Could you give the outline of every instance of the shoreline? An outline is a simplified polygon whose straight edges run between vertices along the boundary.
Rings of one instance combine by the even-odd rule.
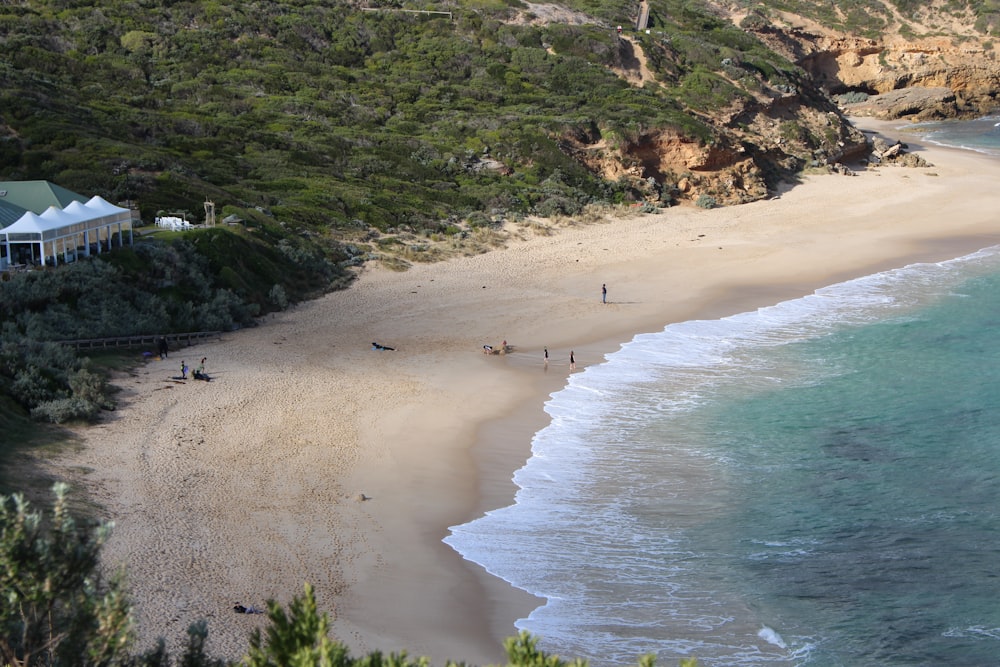
[[[689,319],[714,319],[811,293],[822,286],[919,261],[943,261],[1000,242],[1000,222],[993,220],[990,184],[1000,172],[1000,162],[986,156],[938,146],[921,147],[905,138],[935,166],[924,169],[885,166],[852,176],[812,176],[774,200],[709,211],[685,209],[570,228],[483,255],[414,267],[403,275],[370,269],[351,288],[274,316],[261,327],[226,336],[225,342],[194,346],[142,367],[124,385],[122,411],[81,434],[86,446],[59,459],[58,468],[84,485],[118,524],[104,554],[107,565],[127,564],[140,628],[140,648],[162,635],[173,650],[191,621],[209,620],[209,652],[237,660],[259,618],[233,616],[232,603],[261,604],[270,597],[286,605],[307,580],[315,587],[319,608],[331,614],[333,633],[357,654],[377,650],[485,665],[505,661],[501,642],[540,601],[468,563],[442,541],[448,529],[513,500],[512,474],[530,455],[530,438],[548,419],[542,408],[549,394],[565,386],[570,348],[576,352],[578,372],[639,334]],[[178,384],[167,381],[182,355],[208,358],[214,382]],[[857,119],[858,127],[896,138],[895,123]],[[511,355],[482,355],[480,346],[506,339],[516,347]],[[397,348],[392,352],[370,351],[372,339]],[[600,283],[608,283],[609,304],[600,304]],[[540,355],[545,346],[552,356],[546,372]]]

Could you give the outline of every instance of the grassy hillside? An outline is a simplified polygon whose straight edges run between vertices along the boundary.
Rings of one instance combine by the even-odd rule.
[[[384,11],[366,11],[342,2],[164,2],[111,0],[100,4],[35,0],[0,6],[0,179],[49,179],[71,189],[116,200],[136,199],[147,221],[158,212],[200,215],[205,197],[215,200],[219,219],[261,211],[289,227],[349,240],[396,228],[448,235],[507,216],[577,212],[587,203],[628,201],[634,194],[628,183],[604,181],[562,150],[559,137],[577,132],[623,142],[654,128],[672,128],[705,143],[717,140],[711,112],[764,86],[801,85],[799,71],[735,27],[708,14],[695,0],[657,0],[651,5],[655,31],[640,37],[661,85],[632,86],[614,72],[631,53],[611,28],[634,21],[634,3],[582,0],[571,4],[590,15],[591,23],[530,25],[520,2],[424,3],[419,9],[449,11],[452,15],[399,13],[400,2],[373,3]],[[724,63],[741,63],[734,75]]]

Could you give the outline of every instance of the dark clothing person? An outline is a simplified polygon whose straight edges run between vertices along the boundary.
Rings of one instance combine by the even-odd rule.
[[[261,614],[266,613],[262,610],[256,608],[252,606],[245,606],[240,604],[236,604],[233,609],[236,613],[249,614]]]

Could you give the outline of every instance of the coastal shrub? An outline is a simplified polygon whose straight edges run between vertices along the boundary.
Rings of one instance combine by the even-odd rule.
[[[863,91],[849,91],[849,92],[836,96],[837,101],[841,104],[851,104],[865,102],[869,99],[870,95]]]
[[[280,285],[274,285],[269,294],[269,301],[281,310],[283,310],[287,308],[289,304],[288,298],[284,288]]]
[[[740,27],[746,30],[763,30],[770,27],[770,21],[766,14],[766,9],[762,7],[755,7],[740,22]]]
[[[535,212],[542,217],[555,217],[559,215],[573,215],[579,212],[583,208],[580,204],[565,197],[556,196],[552,196],[538,203],[534,208]]]
[[[40,403],[29,412],[33,420],[61,424],[78,420],[93,420],[100,410],[99,406],[89,401],[74,396]]]
[[[120,665],[133,638],[129,607],[122,577],[116,576],[105,582],[98,569],[100,550],[110,533],[111,524],[79,521],[70,514],[67,501],[68,487],[60,482],[53,487],[54,503],[50,513],[35,512],[21,494],[0,497],[0,589],[5,597],[0,608],[0,663],[12,665]]]
[[[101,409],[112,409],[116,406],[109,396],[109,391],[106,378],[103,376],[88,369],[90,359],[84,359],[81,368],[69,374],[68,383],[73,397],[87,402]]]
[[[14,372],[10,385],[10,394],[19,404],[30,409],[46,401],[53,400],[63,393],[54,373],[47,369],[43,369],[35,365],[27,365],[13,368]]]
[[[700,195],[696,201],[696,205],[701,208],[706,209],[712,209],[717,207],[717,200],[711,195],[704,194]]]

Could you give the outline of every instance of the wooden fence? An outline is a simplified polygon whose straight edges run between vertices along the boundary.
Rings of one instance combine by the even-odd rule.
[[[58,343],[73,347],[80,350],[127,348],[148,346],[153,350],[157,350],[160,339],[165,338],[170,347],[187,346],[213,338],[217,339],[221,338],[222,332],[218,331],[210,332],[195,332],[175,334],[163,334],[116,337],[69,340],[57,341]]]

